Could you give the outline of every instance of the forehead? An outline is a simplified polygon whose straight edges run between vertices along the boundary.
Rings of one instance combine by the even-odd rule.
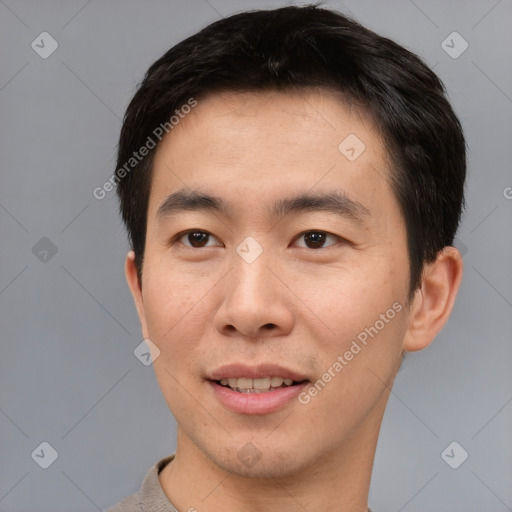
[[[155,215],[163,200],[171,193],[184,188],[204,192],[214,192],[216,196],[245,196],[246,202],[240,205],[250,207],[251,197],[280,198],[317,190],[337,191],[372,203],[393,200],[389,185],[389,169],[388,158],[379,133],[367,115],[332,92],[314,90],[299,92],[231,92],[217,93],[198,101],[197,106],[178,123],[159,145],[155,156],[148,214]]]

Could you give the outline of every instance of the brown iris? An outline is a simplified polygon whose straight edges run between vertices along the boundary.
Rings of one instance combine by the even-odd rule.
[[[324,244],[326,240],[326,233],[318,232],[310,232],[303,235],[306,245],[311,248],[321,248]]]

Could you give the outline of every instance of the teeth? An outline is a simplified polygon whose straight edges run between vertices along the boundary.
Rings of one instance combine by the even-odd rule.
[[[252,386],[254,389],[263,390],[267,390],[270,388],[271,380],[269,377],[265,377],[267,378],[263,378],[253,379],[253,383]]]
[[[290,386],[294,383],[292,379],[286,379],[274,376],[273,377],[269,377],[253,379],[247,378],[224,378],[220,380],[220,384],[224,386],[228,386],[232,389],[247,393],[266,391],[284,386]]]
[[[281,386],[284,381],[285,380],[279,377],[272,377],[271,380],[271,386],[273,387],[277,387]]]
[[[240,389],[248,389],[253,388],[253,379],[245,378],[241,378],[237,379],[237,387]]]

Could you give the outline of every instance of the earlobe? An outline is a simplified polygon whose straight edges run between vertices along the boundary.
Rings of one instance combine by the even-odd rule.
[[[134,300],[141,325],[143,338],[149,338],[146,325],[145,316],[143,297],[141,286],[138,275],[137,268],[135,264],[135,255],[134,251],[129,251],[125,261],[125,276],[133,298]]]
[[[416,351],[425,348],[431,343],[442,328],[450,316],[461,281],[463,270],[462,258],[458,250],[453,247],[445,247],[439,252],[435,261],[426,265],[422,277],[421,287],[416,292],[410,308],[409,322],[404,340],[403,348],[407,351]]]

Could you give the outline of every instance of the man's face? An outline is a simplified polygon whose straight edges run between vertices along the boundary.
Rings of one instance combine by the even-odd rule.
[[[164,396],[178,424],[178,450],[186,446],[226,470],[252,476],[283,476],[332,458],[352,443],[356,446],[361,433],[375,441],[392,380],[401,360],[408,315],[406,304],[409,280],[405,225],[389,183],[390,168],[382,141],[371,121],[330,93],[264,93],[220,93],[201,101],[161,143],[156,154],[150,194],[141,294],[136,297],[144,335],[161,350],[153,365]]]

